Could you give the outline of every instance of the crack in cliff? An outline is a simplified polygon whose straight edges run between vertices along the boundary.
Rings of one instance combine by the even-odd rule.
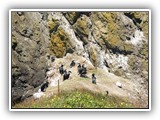
[[[124,12],[124,15],[131,19],[133,21],[134,25],[136,25],[139,30],[142,31],[142,27],[141,29],[140,25],[142,21],[140,18],[136,18],[133,14],[133,13],[128,12]]]

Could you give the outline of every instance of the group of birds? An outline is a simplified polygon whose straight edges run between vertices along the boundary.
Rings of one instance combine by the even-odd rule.
[[[82,66],[79,62],[77,68],[78,75],[80,75],[80,77],[87,78],[88,78],[86,74],[87,74],[87,69],[84,64]],[[68,79],[69,79],[70,75],[72,72],[70,71],[68,71],[62,67],[64,67],[64,65],[61,65],[59,68],[59,72],[61,75],[62,76],[63,74],[63,81],[64,81]],[[49,84],[49,82],[47,81],[44,83],[43,83],[40,89],[40,91],[45,92],[45,91],[47,88]],[[96,84],[96,78],[94,72],[92,75],[92,83],[95,84]],[[72,60],[70,64],[70,68],[74,67],[76,64],[74,60]]]
[[[87,74],[87,69],[84,64],[82,66],[79,62],[77,68],[78,75],[80,75],[80,77],[87,78],[88,78],[86,74]],[[66,72],[68,71],[62,67],[64,66],[62,64],[59,68],[59,72],[62,76],[63,74],[63,81],[69,79],[70,73],[73,73],[70,71]],[[96,84],[96,78],[94,72],[92,75],[92,83],[95,84]],[[76,64],[74,60],[72,60],[70,64],[70,68],[74,67]]]
[[[62,64],[59,68],[59,72],[62,76],[63,74],[63,81],[69,78],[71,72],[72,73],[71,71],[66,72],[68,71],[64,69]]]

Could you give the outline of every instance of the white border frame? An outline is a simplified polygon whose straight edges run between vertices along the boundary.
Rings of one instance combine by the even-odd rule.
[[[9,12],[9,110],[12,111],[150,111],[151,109],[151,10],[149,9],[10,9]],[[18,11],[35,12],[40,11],[53,12],[51,11],[55,12],[70,11],[90,11],[101,12],[110,11],[108,12],[115,11],[119,12],[128,11],[144,11],[149,12],[149,36],[148,40],[149,48],[149,74],[148,72],[149,80],[149,103],[148,110],[147,108],[145,109],[141,108],[135,109],[137,108],[129,109],[130,108],[124,109],[106,109],[108,108],[100,109],[95,109],[97,108],[89,109],[53,109],[55,108],[47,109],[24,109],[13,109],[11,105],[11,66],[12,63],[11,58],[12,54],[11,53],[11,31],[11,12]]]

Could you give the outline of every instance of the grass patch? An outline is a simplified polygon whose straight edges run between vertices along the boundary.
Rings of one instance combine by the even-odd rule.
[[[123,100],[117,97],[103,95],[98,93],[93,93],[89,91],[83,90],[76,90],[71,92],[63,92],[59,95],[55,95],[49,98],[43,98],[39,100],[34,101],[34,100],[21,103],[15,105],[13,108],[130,108],[134,107],[126,100]]]

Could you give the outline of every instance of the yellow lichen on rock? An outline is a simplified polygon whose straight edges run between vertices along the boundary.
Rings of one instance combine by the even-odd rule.
[[[115,12],[102,12],[102,14],[104,18],[107,23],[108,31],[108,33],[106,37],[108,37],[104,40],[106,40],[107,44],[109,44],[109,46],[114,47],[112,48],[117,47],[118,47],[124,44],[122,42],[120,39],[120,35],[119,37],[120,30],[119,32],[120,28],[120,26],[116,23],[117,15],[117,13]]]
[[[70,23],[73,24],[75,23],[78,18],[80,14],[79,12],[67,12],[66,11],[65,16]]]
[[[59,21],[55,19],[50,19],[52,20],[48,20],[47,24],[48,22],[48,26],[49,30],[51,33],[55,28],[56,27],[60,26],[59,25]]]
[[[136,25],[141,28],[144,33],[144,35],[146,38],[147,40],[148,38],[148,32],[149,28],[148,30],[149,26],[148,24],[149,20],[149,12],[124,12],[130,14],[131,17],[132,15],[132,20],[133,18],[136,22]],[[138,23],[137,21],[138,19]]]
[[[87,36],[88,36],[89,32],[89,29],[87,25],[87,16],[82,16],[84,17],[79,18],[75,24],[74,23],[74,28],[79,31],[79,33],[84,35]]]
[[[55,33],[51,33],[51,43],[49,45],[50,50],[54,53],[52,54],[56,54],[54,55],[59,58],[60,57],[62,57],[66,54],[66,50],[69,48],[71,48],[71,45],[69,43],[69,39],[68,35],[64,30],[62,27],[58,27],[57,32]]]
[[[52,32],[51,37],[51,44],[49,45],[50,49],[55,55],[57,57],[63,57],[63,56],[65,52],[65,43],[63,42],[58,34],[53,34]]]
[[[12,34],[12,43],[16,43],[17,42],[16,39],[15,35]]]
[[[97,61],[98,63],[97,59],[97,55],[95,50],[93,50],[95,49],[91,47],[90,50],[90,59],[93,65],[96,66],[97,66]]]
[[[136,19],[140,19],[141,20],[140,27],[141,27],[143,32],[144,32],[145,37],[148,39],[148,32],[149,28],[148,30],[149,25],[148,27],[148,22],[149,16],[148,18],[149,14],[148,12],[132,12],[134,16]]]

